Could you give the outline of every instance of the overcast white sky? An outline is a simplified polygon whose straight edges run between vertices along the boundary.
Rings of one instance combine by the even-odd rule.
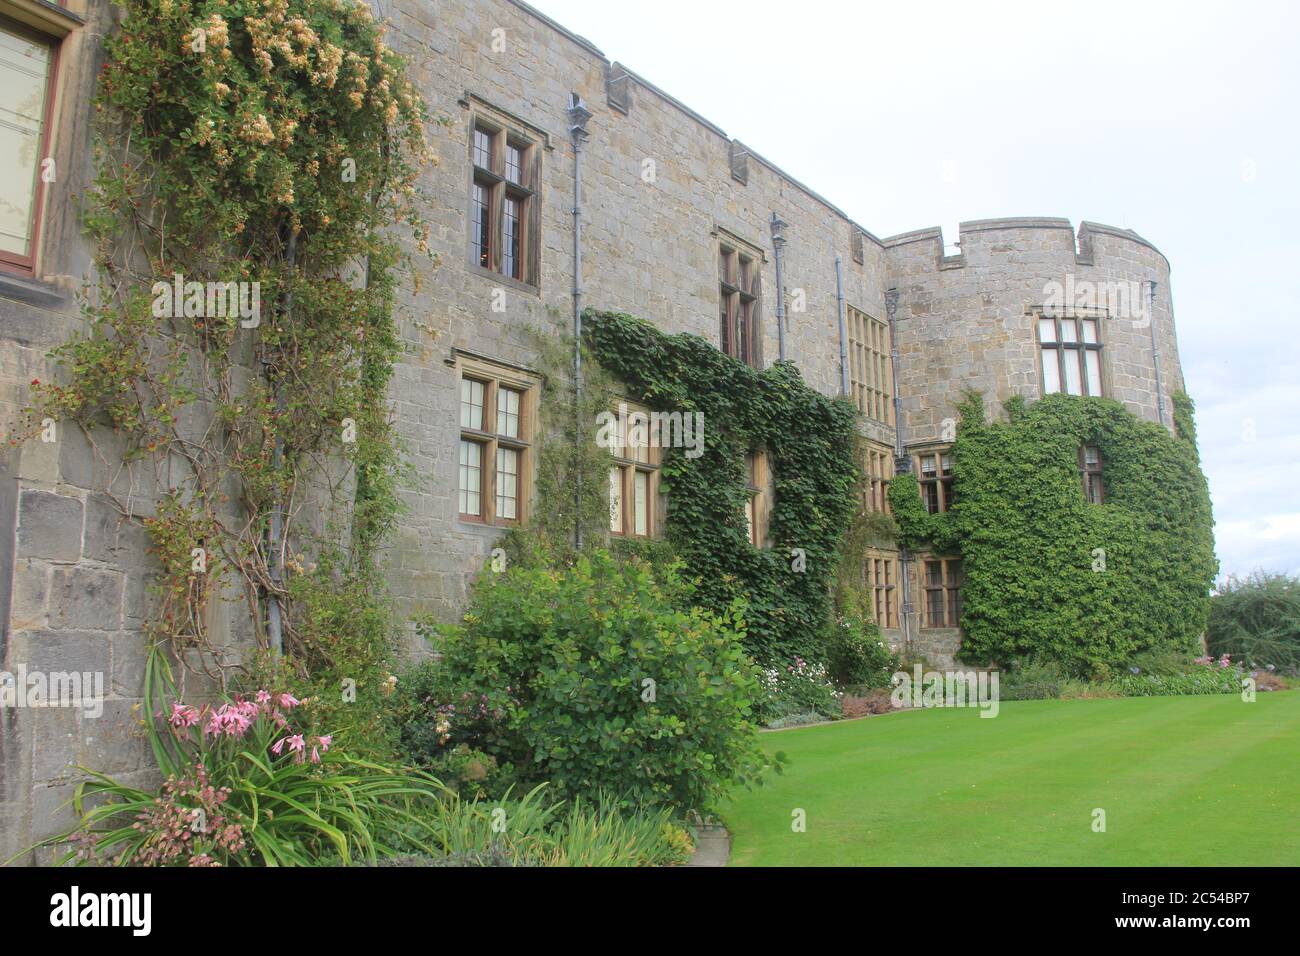
[[[1300,573],[1300,393],[1296,348],[1300,287],[1300,4],[1252,2],[1216,3],[1089,0],[1085,2],[974,3],[801,0],[797,2],[535,0],[534,6],[677,98],[823,195],[879,237],[939,224],[950,243],[961,220],[1022,215],[1065,216],[1132,228],[1153,242],[1169,259],[1181,358],[1189,391],[1197,401],[1202,452],[1213,498],[1221,573],[1245,573],[1256,567]]]

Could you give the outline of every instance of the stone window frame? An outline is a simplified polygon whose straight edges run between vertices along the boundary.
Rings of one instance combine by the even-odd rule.
[[[920,561],[921,573],[919,583],[922,594],[922,628],[929,629],[959,628],[962,613],[964,608],[961,590],[965,583],[963,559],[959,556],[947,555],[926,555]],[[940,596],[942,611],[942,620],[936,623],[932,614],[933,598],[935,594]],[[932,572],[936,565],[940,571],[936,582]]]
[[[850,304],[846,309],[849,367],[850,393],[858,410],[864,417],[888,426],[894,425],[892,365],[890,359],[892,344],[887,323]]]
[[[865,554],[866,563],[864,569],[867,589],[871,596],[873,621],[881,628],[897,628],[899,611],[898,560],[896,553],[874,550],[868,550]]]
[[[456,380],[455,403],[458,429],[455,480],[457,516],[459,521],[479,525],[505,527],[526,524],[530,513],[538,419],[537,408],[541,383],[536,376],[519,369],[480,358],[458,355],[455,362]],[[466,513],[460,509],[461,479],[460,449],[468,441],[479,447],[479,514]],[[498,474],[497,451],[502,448],[516,451],[515,496],[515,517],[501,517],[497,512]],[[480,425],[489,427],[472,428],[461,424],[462,388],[465,380],[483,384],[483,398]],[[504,389],[520,393],[516,433],[512,436],[497,430],[500,409],[497,398]]]
[[[864,472],[866,477],[864,492],[864,512],[870,513],[893,514],[888,499],[887,491],[889,482],[894,477],[895,463],[894,449],[882,443],[867,440],[864,455]]]
[[[1036,349],[1036,371],[1041,396],[1060,393],[1090,397],[1105,397],[1110,391],[1107,378],[1103,332],[1104,321],[1107,317],[1105,310],[1074,309],[1066,310],[1055,310],[1040,307],[1031,310]],[[1063,387],[1066,381],[1066,353],[1077,353],[1081,391],[1076,394]],[[1048,392],[1044,358],[1044,352],[1054,352],[1057,360],[1057,389]],[[1095,394],[1090,390],[1088,360],[1090,354],[1096,354],[1097,390]],[[1042,322],[1052,321],[1055,341],[1044,342]],[[1064,342],[1063,323],[1073,324],[1075,338],[1073,342]],[[1086,342],[1086,322],[1095,330],[1095,342]]]
[[[761,331],[762,287],[761,276],[765,255],[759,247],[718,226],[713,232],[715,256],[718,272],[719,303],[718,308],[719,332],[719,349],[728,355],[756,368],[762,368],[762,336]],[[742,261],[748,263],[751,270],[748,288],[742,288]],[[732,332],[743,332],[745,354],[738,354],[743,350],[735,344],[735,339],[743,337]],[[737,314],[748,307],[748,321],[743,319]],[[734,271],[728,267],[728,262],[735,262]]]
[[[612,461],[610,471],[610,534],[617,537],[649,539],[662,537],[662,523],[660,515],[660,476],[662,460],[662,447],[650,434],[651,411],[644,406],[622,399],[621,404],[627,407],[629,423],[633,414],[645,415],[646,433],[640,437],[618,433],[616,447],[611,449]],[[636,483],[641,474],[645,476],[646,487],[645,532],[637,532]],[[617,482],[620,510],[618,520],[619,527],[615,528],[615,490]]]
[[[473,272],[519,291],[540,295],[541,261],[542,153],[549,148],[549,136],[523,120],[467,94],[462,102],[469,110],[466,141],[468,173],[466,193],[468,199],[466,241],[468,266]],[[518,243],[518,277],[504,271],[505,210],[508,198],[519,203]],[[487,266],[481,262],[482,251],[475,240],[474,226],[477,217],[476,186],[487,191],[489,228]],[[522,150],[519,182],[508,178],[507,146]],[[481,132],[492,137],[487,167],[477,163],[476,134]]]
[[[1083,444],[1078,451],[1078,465],[1084,499],[1087,504],[1104,504],[1105,500],[1104,473],[1104,459],[1100,447],[1095,444]],[[1095,452],[1095,461],[1088,461],[1088,454],[1090,450]]]
[[[954,485],[954,476],[952,468],[952,446],[947,444],[924,447],[913,451],[915,475],[916,473],[920,494],[927,511],[932,514],[947,512],[955,502]],[[928,479],[922,462],[927,458],[933,458],[935,466],[934,477]],[[943,467],[943,458],[948,458],[949,466],[946,474]],[[930,508],[932,500],[937,505],[937,509]]]
[[[41,163],[53,155],[63,54],[62,43],[75,27],[81,25],[81,19],[58,6],[35,3],[31,0],[0,0],[0,27],[50,49],[41,122],[41,130],[31,199],[32,211],[27,228],[27,255],[0,249],[0,270],[25,277],[35,278],[43,250],[44,228],[49,200],[49,184],[44,181]]]

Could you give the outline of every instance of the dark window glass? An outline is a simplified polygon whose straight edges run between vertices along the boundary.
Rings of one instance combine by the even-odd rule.
[[[480,265],[486,268],[490,268],[490,245],[491,221],[488,189],[483,185],[476,182],[473,187],[473,237],[474,247]]]
[[[933,627],[944,627],[944,591],[941,589],[927,590],[927,616],[929,624]]]

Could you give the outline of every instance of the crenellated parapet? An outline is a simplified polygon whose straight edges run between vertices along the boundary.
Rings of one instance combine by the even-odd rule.
[[[993,409],[1013,395],[1037,399],[1047,386],[1041,366],[1038,315],[1087,315],[1097,318],[1102,347],[1101,394],[1123,401],[1134,413],[1151,420],[1170,419],[1171,394],[1182,386],[1169,291],[1169,262],[1153,244],[1133,231],[1086,221],[1075,231],[1068,218],[1026,217],[962,222],[956,254],[946,254],[943,233],[936,227],[885,238],[888,282],[899,294],[897,335],[900,358],[899,383],[909,444],[938,440],[967,389],[981,391]],[[1161,388],[1156,387],[1158,358]]]

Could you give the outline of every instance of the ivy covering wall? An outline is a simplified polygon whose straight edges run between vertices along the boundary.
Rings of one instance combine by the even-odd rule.
[[[1143,650],[1195,652],[1206,623],[1209,591],[1216,571],[1208,484],[1199,467],[1190,399],[1180,394],[1175,401],[1175,436],[1156,423],[1138,419],[1116,400],[1055,395],[1026,406],[1022,399],[1006,403],[1007,420],[988,423],[981,398],[972,395],[965,403],[953,452],[955,505],[947,514],[929,515],[922,504],[914,475],[897,476],[888,490],[903,543],[914,549],[961,553],[965,570],[962,657],[969,662],[1006,664],[1015,659],[1036,657],[1056,661],[1078,673],[1105,677]],[[1078,463],[1079,448],[1084,444],[1099,446],[1104,464],[1105,502],[1090,505],[1084,501]]]
[[[691,459],[678,448],[664,449],[662,483],[667,496],[666,543],[685,562],[687,575],[697,580],[696,603],[722,611],[738,596],[748,601],[746,647],[758,662],[786,662],[795,654],[811,661],[823,661],[831,610],[831,591],[842,541],[855,513],[859,464],[854,455],[855,408],[845,400],[828,398],[805,384],[793,363],[781,362],[761,371],[729,357],[697,335],[666,335],[645,321],[622,313],[589,311],[584,314],[586,343],[601,366],[627,386],[628,397],[656,410],[704,413],[704,453]],[[769,518],[770,548],[752,546],[744,514],[748,495],[744,456],[751,450],[765,450],[775,495]]]

